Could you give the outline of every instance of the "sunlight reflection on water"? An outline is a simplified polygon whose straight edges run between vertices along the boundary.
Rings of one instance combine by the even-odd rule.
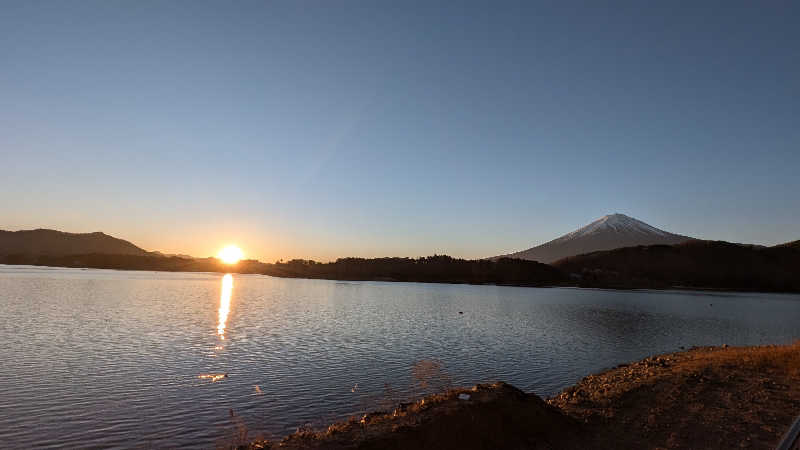
[[[231,274],[225,274],[222,279],[222,283],[220,299],[219,316],[219,321],[217,329],[218,334],[223,341],[225,338],[225,332],[227,319],[230,311],[230,305],[233,286],[233,278]]]
[[[198,378],[203,379],[208,379],[212,381],[210,382],[215,382],[228,377],[226,373],[221,373],[223,374],[202,374],[198,376]]]

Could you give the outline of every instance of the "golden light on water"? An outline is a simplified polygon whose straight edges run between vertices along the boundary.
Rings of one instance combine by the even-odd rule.
[[[218,318],[217,333],[220,340],[225,340],[225,336],[227,320],[230,312],[233,286],[233,276],[230,274],[226,274],[222,277],[220,299],[220,303],[218,313]],[[215,382],[219,381],[228,377],[228,373],[201,373],[198,378]],[[218,357],[217,352],[224,350],[224,346],[221,342],[214,346],[215,352],[207,355],[211,357]]]
[[[223,373],[225,374],[204,374],[198,375],[198,378],[203,379],[208,379],[214,382],[218,381],[222,379],[227,378],[227,373]]]
[[[233,286],[233,278],[231,274],[225,274],[222,279],[222,286],[220,298],[219,317],[217,332],[221,339],[225,340],[225,331],[228,315],[230,311],[230,305]]]
[[[244,254],[242,250],[238,246],[232,245],[228,245],[221,249],[217,255],[217,257],[223,262],[227,264],[235,264],[243,258]]]

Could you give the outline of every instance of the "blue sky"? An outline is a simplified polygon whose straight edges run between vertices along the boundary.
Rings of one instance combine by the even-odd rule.
[[[146,248],[208,256],[226,242],[238,242],[250,256],[271,260],[281,258],[434,254],[481,257],[523,249],[556,237],[607,213],[622,212],[666,230],[703,238],[773,244],[800,238],[800,11],[798,2],[622,2],[604,6],[569,2],[201,2],[111,1],[49,2],[3,2],[0,17],[0,229],[44,227],[73,231],[104,231],[130,240]]]

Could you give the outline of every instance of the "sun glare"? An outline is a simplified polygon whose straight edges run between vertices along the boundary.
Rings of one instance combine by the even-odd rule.
[[[234,264],[243,258],[243,251],[238,247],[234,245],[228,245],[219,251],[217,257],[223,262],[227,264]]]

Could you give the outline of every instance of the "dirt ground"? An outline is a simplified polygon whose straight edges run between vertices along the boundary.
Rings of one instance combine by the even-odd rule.
[[[800,412],[800,343],[788,346],[695,348],[688,351],[655,357],[588,377],[547,402],[572,417],[583,422],[592,438],[593,447],[600,448],[688,448],[720,449],[743,448],[773,449]]]
[[[657,356],[590,376],[546,401],[504,383],[476,386],[470,389],[457,389],[398,406],[394,410],[369,414],[332,425],[324,430],[300,430],[278,442],[254,442],[244,448],[279,449],[583,449],[659,449],[682,448],[723,449],[742,448],[773,449],[800,412],[800,343],[787,346],[694,348],[688,351]]]

